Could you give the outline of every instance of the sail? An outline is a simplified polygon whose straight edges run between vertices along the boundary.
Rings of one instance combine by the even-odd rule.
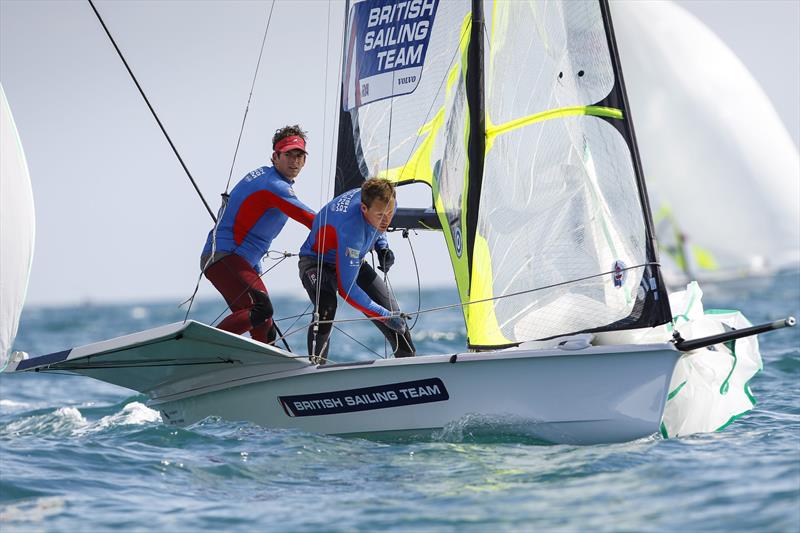
[[[447,79],[460,59],[460,51],[467,38],[464,34],[465,24],[469,19],[470,3],[465,0],[418,0],[408,1],[386,0],[353,2],[349,8],[345,33],[340,114],[336,170],[335,195],[359,186],[366,178],[375,176],[388,178],[397,183],[421,182],[432,185],[435,161],[440,159],[445,131],[443,108],[447,92],[453,84]]]
[[[659,243],[683,271],[688,271],[701,279],[714,279],[732,271],[750,272],[800,264],[800,158],[798,150],[762,88],[735,54],[703,23],[679,5],[671,2],[612,2],[612,8],[630,99],[635,109],[643,163],[658,229]],[[678,240],[685,240],[685,246],[676,246]]]
[[[0,369],[5,366],[17,332],[19,320],[26,294],[33,253],[35,226],[33,196],[27,165],[21,142],[2,85],[0,85],[0,241],[2,248],[0,255]]]
[[[670,321],[670,311],[657,263],[650,212],[606,2],[535,1],[495,2],[487,10],[488,52],[486,56],[486,150],[479,211],[472,251],[470,301],[491,300],[469,306],[467,322],[471,345],[496,346],[577,332],[648,327]]]
[[[347,35],[336,185],[348,177],[384,176],[396,182],[419,181],[430,184],[434,206],[447,244],[464,313],[471,348],[492,348],[577,332],[637,328],[665,323],[672,318],[658,267],[651,218],[606,2],[517,1],[417,2],[431,7],[431,30],[419,74],[391,73],[394,84],[372,84],[376,76],[391,76],[364,64],[375,64],[366,54],[368,34],[386,24],[410,24],[393,16],[400,2],[381,1],[356,3],[351,7]],[[395,81],[419,76],[412,91],[401,90]],[[391,88],[374,94],[375,86]]]
[[[372,176],[385,177],[397,183],[421,182],[430,185],[434,221],[426,215],[404,217],[406,209],[398,209],[394,224],[400,219],[403,227],[442,228],[453,265],[461,300],[467,301],[469,282],[468,258],[464,243],[466,228],[465,208],[469,166],[467,160],[469,117],[466,92],[467,60],[472,28],[472,2],[468,0],[417,0],[410,2],[399,0],[370,0],[353,3],[348,12],[348,24],[345,32],[339,129],[335,184],[335,194],[360,186],[364,179]],[[390,55],[396,57],[409,48],[416,50],[413,54],[402,53],[419,60],[407,65],[387,64],[382,60]],[[399,35],[420,37],[412,41],[400,39]]]

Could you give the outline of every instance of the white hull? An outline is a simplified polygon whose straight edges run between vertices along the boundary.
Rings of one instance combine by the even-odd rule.
[[[221,383],[153,400],[150,406],[161,411],[164,422],[177,425],[190,424],[212,415],[231,420],[246,420],[265,427],[294,428],[309,432],[344,435],[424,435],[436,430],[464,423],[476,432],[521,434],[552,442],[584,444],[627,441],[657,433],[673,369],[680,353],[666,345],[640,347],[613,352],[606,348],[588,348],[577,354],[527,351],[459,355],[456,363],[449,363],[450,356],[419,357],[413,360],[380,360],[373,363],[322,367],[310,366],[287,375],[254,377],[238,382]],[[340,408],[356,408],[365,410],[335,413]],[[417,404],[389,406],[404,401],[421,401]]]
[[[189,425],[210,416],[245,421],[272,428],[294,428],[310,432],[343,435],[428,435],[435,430],[466,425],[470,432],[506,433],[529,436],[550,442],[584,444],[628,441],[654,434],[659,428],[672,374],[680,354],[671,344],[565,347],[533,350],[523,349],[372,361],[323,366],[310,365],[306,357],[292,357],[284,351],[193,322],[158,328],[133,335],[23,361],[13,361],[9,371],[64,369],[149,394],[151,407],[159,410],[166,425]]]

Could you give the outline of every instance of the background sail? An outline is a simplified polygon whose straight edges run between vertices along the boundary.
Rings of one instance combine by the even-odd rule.
[[[649,211],[639,170],[634,138],[625,105],[624,92],[600,2],[497,1],[487,11],[489,41],[486,59],[486,155],[476,236],[472,251],[470,301],[503,297],[469,307],[467,324],[471,346],[497,346],[582,331],[642,327],[663,323],[671,319],[659,273],[649,227]]]
[[[4,367],[16,336],[20,314],[25,300],[33,253],[35,226],[33,196],[27,165],[21,142],[3,88],[0,84],[0,241],[2,248],[0,255],[0,368]]]
[[[747,274],[800,263],[800,158],[796,147],[762,88],[732,51],[709,29],[688,11],[671,2],[612,2],[612,10],[631,103],[636,113],[636,127],[641,146],[643,165],[659,227],[659,243],[675,249],[674,261],[681,262],[677,237],[684,236],[688,266],[699,279],[717,278],[716,270]]]

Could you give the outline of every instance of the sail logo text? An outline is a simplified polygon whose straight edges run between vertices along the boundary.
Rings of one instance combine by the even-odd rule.
[[[293,417],[332,414],[370,410],[449,400],[449,395],[442,381],[438,377],[416,381],[390,384],[372,387],[293,396],[279,396],[279,402],[288,416]]]
[[[428,49],[434,31],[440,31],[434,23],[440,0],[372,0],[356,3],[351,9],[348,24],[348,37],[344,86],[346,90],[343,95],[343,108],[347,111],[375,101],[412,93],[420,83]]]
[[[423,62],[425,45],[429,37],[431,25],[437,6],[437,0],[411,0],[370,7],[367,17],[366,31],[363,35],[363,53],[378,50],[375,55],[378,72],[415,65],[419,65]]]

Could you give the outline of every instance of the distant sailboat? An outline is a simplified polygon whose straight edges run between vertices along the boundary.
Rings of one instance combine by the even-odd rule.
[[[33,196],[27,164],[19,136],[4,90],[0,84],[0,242],[2,246],[0,253],[0,370],[7,364],[16,335],[21,311],[25,300],[33,255],[35,227]]]
[[[773,273],[778,269],[800,265],[800,155],[790,136],[760,85],[734,53],[705,24],[674,2],[615,2],[611,3],[630,102],[636,114],[636,132],[641,145],[641,155],[665,263],[671,259],[679,269],[694,276],[689,278],[709,281],[733,277]],[[664,274],[676,274],[673,268]]]

